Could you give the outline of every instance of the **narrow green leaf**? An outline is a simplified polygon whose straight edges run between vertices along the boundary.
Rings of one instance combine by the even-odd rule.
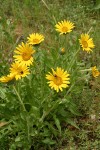
[[[68,123],[78,129],[79,129],[79,128],[74,121],[68,118],[66,120],[67,124]]]
[[[96,10],[100,9],[100,0],[96,0],[96,6],[93,8]]]
[[[5,89],[1,87],[0,88],[0,96],[3,100],[6,96],[6,89]]]
[[[60,133],[61,136],[61,128],[59,119],[55,116],[57,115],[54,115],[53,117],[56,125]]]
[[[56,143],[55,141],[50,139],[51,138],[47,138],[41,141],[46,144],[52,145]]]

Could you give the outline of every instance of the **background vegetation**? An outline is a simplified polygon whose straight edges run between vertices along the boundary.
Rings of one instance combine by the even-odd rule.
[[[95,65],[100,69],[100,48],[99,50],[100,44],[99,40],[100,38],[100,31],[99,27],[100,23],[100,18],[99,3],[94,0],[65,0],[67,1],[61,0],[49,0],[45,1],[39,0],[15,0],[17,1],[12,0],[8,1],[9,0],[0,0],[0,34],[1,32],[0,41],[0,76],[5,75],[8,71],[10,65],[12,61],[13,51],[20,41],[24,41],[29,34],[35,32],[41,33],[45,35],[45,43],[42,44],[41,49],[47,49],[49,50],[56,45],[58,49],[58,41],[52,39],[55,39],[55,34],[57,34],[55,31],[54,26],[57,22],[64,19],[68,19],[75,23],[76,28],[72,35],[74,40],[70,41],[70,45],[75,43],[75,38],[83,32],[89,31],[93,38],[95,45],[96,45],[95,50],[91,55],[85,55],[85,53],[80,53],[78,59],[82,60],[88,68]],[[100,78],[95,78],[97,79],[92,78],[88,81],[86,77],[85,83],[81,82],[76,83],[78,88],[74,90],[71,96],[78,109],[81,115],[74,117],[75,124],[62,124],[63,131],[62,129],[62,135],[59,135],[56,140],[57,141],[55,144],[51,142],[51,144],[46,141],[43,142],[50,146],[48,147],[39,142],[39,139],[37,139],[37,147],[34,148],[32,145],[30,149],[40,149],[46,150],[44,149],[73,150],[99,150],[100,146]],[[6,125],[5,120],[2,116],[0,111],[0,117],[1,121],[0,126],[1,131],[0,136],[0,149],[5,150],[9,149],[11,150],[16,149],[21,150],[15,146],[19,141],[19,139],[15,139],[17,135],[11,134],[6,133],[11,130],[12,134],[11,125]],[[0,94],[1,100],[2,105],[2,100],[6,96],[2,94],[2,85],[0,85]],[[5,109],[6,122],[7,120],[7,113],[9,116],[9,109]],[[10,90],[8,94],[10,100]],[[15,99],[15,95],[13,95],[13,99]],[[13,147],[9,148],[11,144]],[[0,105],[0,110],[2,107]],[[34,139],[33,144],[34,146]],[[28,150],[28,148],[25,149]]]

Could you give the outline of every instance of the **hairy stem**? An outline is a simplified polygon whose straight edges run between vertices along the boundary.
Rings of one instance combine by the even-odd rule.
[[[76,57],[80,49],[81,48],[79,48],[74,55],[70,64],[70,68],[68,68],[68,73],[70,71],[76,59]]]
[[[18,97],[20,103],[24,111],[26,111],[24,104],[17,90],[15,86],[13,85],[14,90],[15,92]]]

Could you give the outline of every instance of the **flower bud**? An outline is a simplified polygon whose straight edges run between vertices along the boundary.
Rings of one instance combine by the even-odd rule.
[[[65,54],[65,48],[60,48],[60,54],[63,55]]]

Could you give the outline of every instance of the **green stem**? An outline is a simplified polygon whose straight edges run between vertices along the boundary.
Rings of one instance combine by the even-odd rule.
[[[27,116],[26,120],[27,124],[27,132],[28,140],[30,143],[30,139],[29,128],[29,118]]]
[[[75,83],[73,83],[67,92],[65,96],[69,94],[69,93],[72,89],[74,87]]]
[[[48,114],[53,110],[58,102],[58,100],[48,111],[44,111],[42,116],[39,121],[42,122],[43,122],[43,121]]]
[[[20,103],[24,111],[26,111],[24,104],[17,90],[15,86],[13,85],[14,90],[15,92],[18,97]]]
[[[52,9],[51,11],[47,4],[44,0],[41,0],[42,2],[50,12],[52,16],[55,23],[57,22],[55,17],[52,13]]]
[[[91,68],[89,69],[80,70],[80,72],[91,71],[92,69]]]
[[[70,64],[70,68],[68,68],[68,73],[70,71],[75,61],[75,59],[80,49],[81,48],[79,48],[74,55]]]
[[[87,33],[88,34],[89,34],[93,27],[91,27]]]
[[[44,0],[41,0],[48,10],[50,10],[50,9]]]

